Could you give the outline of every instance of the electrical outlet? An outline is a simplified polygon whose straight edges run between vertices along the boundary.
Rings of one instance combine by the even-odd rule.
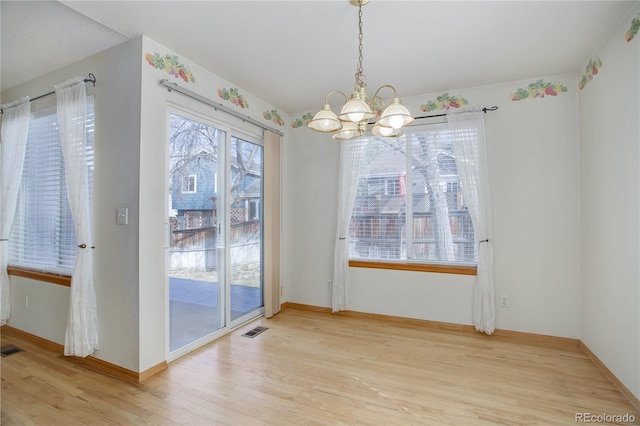
[[[327,290],[331,290],[332,288],[332,282],[329,278],[326,283],[326,288]]]
[[[507,295],[503,294],[500,298],[500,307],[508,307],[509,305],[509,300]]]
[[[24,308],[27,309],[29,308],[29,297],[30,296],[26,295],[24,297]]]

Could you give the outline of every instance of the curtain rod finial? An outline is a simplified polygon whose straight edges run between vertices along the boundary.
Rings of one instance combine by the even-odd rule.
[[[93,73],[89,73],[88,76],[90,77],[84,80],[86,82],[91,82],[94,88],[95,86],[97,81],[95,75]]]

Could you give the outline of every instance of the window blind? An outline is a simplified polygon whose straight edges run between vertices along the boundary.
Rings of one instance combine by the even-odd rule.
[[[406,134],[396,139],[370,137],[365,140],[364,157],[359,171],[358,188],[350,226],[350,258],[377,261],[396,261],[447,264],[477,264],[477,248],[473,229],[460,184],[450,137],[446,125],[436,124],[407,130]]]
[[[16,267],[48,273],[70,275],[73,270],[77,248],[75,233],[67,196],[64,172],[64,167],[55,107],[34,113],[29,128],[22,181],[19,192],[16,214],[9,242],[9,265]],[[94,108],[93,95],[88,100],[88,110],[86,127],[87,137],[87,164],[89,176],[89,191],[91,200],[93,191],[94,141]]]

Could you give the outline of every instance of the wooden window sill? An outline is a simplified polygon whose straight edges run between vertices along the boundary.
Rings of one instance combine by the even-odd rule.
[[[349,260],[349,267],[369,268],[384,269],[410,271],[443,273],[467,275],[477,275],[477,266],[430,264],[406,263],[371,261],[353,260]]]
[[[9,275],[32,279],[45,282],[66,286],[70,287],[71,281],[71,276],[58,275],[47,273],[40,272],[24,269],[13,267],[8,267],[7,271]]]

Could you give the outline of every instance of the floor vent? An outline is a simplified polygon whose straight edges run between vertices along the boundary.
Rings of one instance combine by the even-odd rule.
[[[258,326],[242,335],[243,337],[247,337],[252,338],[263,332],[269,328],[265,327]]]
[[[23,349],[21,349],[13,345],[5,345],[7,346],[2,346],[0,349],[1,356],[4,357],[23,351]]]

